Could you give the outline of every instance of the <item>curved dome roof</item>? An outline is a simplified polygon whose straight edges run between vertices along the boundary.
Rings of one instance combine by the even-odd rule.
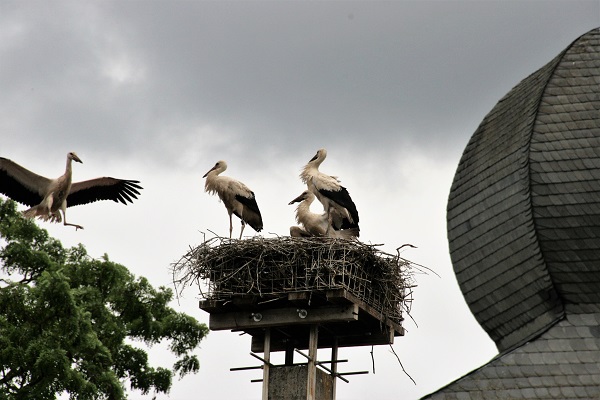
[[[469,306],[478,321],[502,351],[520,344],[545,330],[568,312],[600,311],[600,27],[580,37],[549,63],[519,83],[492,109],[472,136],[463,154],[452,185],[447,208],[447,227],[451,257],[458,282]]]

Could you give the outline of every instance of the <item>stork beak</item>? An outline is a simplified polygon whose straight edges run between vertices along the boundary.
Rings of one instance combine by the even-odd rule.
[[[315,155],[309,162],[311,162],[317,159],[319,154],[318,151]]]
[[[304,200],[304,194],[301,194],[301,195],[294,199],[289,203],[287,204],[290,205],[291,205],[295,203],[300,202]]]
[[[81,163],[83,163],[79,157],[75,154],[74,153],[72,157],[74,161]]]
[[[217,166],[215,164],[215,166],[208,171],[208,172],[203,175],[203,178],[206,178],[208,174],[212,171],[216,169]]]

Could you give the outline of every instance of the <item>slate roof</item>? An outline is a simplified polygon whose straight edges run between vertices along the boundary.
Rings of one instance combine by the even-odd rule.
[[[487,398],[600,398],[600,27],[581,36],[547,64],[516,85],[488,114],[470,139],[458,166],[449,197],[447,209],[448,240],[455,274],[466,301],[478,322],[495,342],[501,353],[489,363],[425,398],[472,399]]]
[[[589,314],[570,314],[534,341],[499,356],[484,366],[461,378],[444,388],[425,397],[432,400],[443,399],[556,399],[600,399],[600,312]]]
[[[590,311],[600,311],[600,29],[595,29],[580,37],[550,62],[515,86],[487,115],[470,140],[463,154],[452,185],[447,208],[447,227],[451,257],[459,285],[474,316],[502,351],[508,350],[539,334],[564,317],[569,307]]]

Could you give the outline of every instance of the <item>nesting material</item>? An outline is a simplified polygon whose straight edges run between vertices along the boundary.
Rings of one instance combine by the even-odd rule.
[[[394,322],[399,323],[403,320],[403,312],[409,312],[412,301],[413,275],[413,263],[400,257],[379,251],[374,245],[369,245],[353,240],[325,238],[303,238],[285,237],[236,240],[214,237],[191,249],[177,262],[173,264],[173,278],[179,292],[187,285],[198,284],[201,296],[209,300],[227,300],[240,295],[259,296],[266,301],[279,298],[293,292],[322,292],[334,289],[345,289]]]

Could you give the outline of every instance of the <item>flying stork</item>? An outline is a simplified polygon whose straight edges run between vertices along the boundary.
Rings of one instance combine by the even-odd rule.
[[[256,201],[255,195],[246,185],[241,182],[229,177],[219,175],[227,169],[227,163],[221,159],[202,177],[206,178],[205,185],[205,191],[211,194],[217,194],[225,206],[229,215],[230,225],[230,240],[232,233],[232,214],[235,214],[241,221],[241,225],[240,240],[242,237],[243,231],[246,224],[250,225],[256,232],[260,232],[263,227],[262,217]]]
[[[73,226],[77,229],[84,229],[81,225],[68,223],[66,217],[66,208],[102,200],[111,200],[125,204],[132,202],[141,193],[136,189],[142,189],[135,180],[125,180],[108,177],[102,177],[80,182],[72,183],[72,161],[83,163],[75,152],[69,152],[67,156],[66,169],[63,175],[55,179],[50,179],[34,173],[11,160],[0,157],[0,192],[20,203],[30,206],[28,210],[23,211],[23,215],[27,218],[37,217],[42,220],[58,223],[62,221],[65,226]]]
[[[329,231],[333,221],[335,212],[340,214],[349,221],[347,228],[358,228],[359,216],[356,207],[349,194],[346,188],[340,185],[337,177],[333,176],[327,175],[319,171],[319,167],[325,159],[327,155],[327,151],[323,148],[318,150],[316,154],[306,165],[303,169],[300,175],[301,180],[307,185],[309,191],[311,191],[323,205],[329,219],[329,225],[327,228]]]
[[[344,229],[345,226],[349,226],[348,220],[341,215],[334,211],[333,214],[333,229],[329,229],[329,218],[327,213],[318,214],[310,211],[310,205],[314,202],[315,196],[311,191],[306,190],[288,204],[291,205],[295,203],[299,203],[296,209],[296,221],[302,225],[304,229],[297,227],[290,227],[290,236],[301,237],[318,236],[322,237],[326,236],[336,238],[353,239],[359,237],[359,228],[355,227]]]

